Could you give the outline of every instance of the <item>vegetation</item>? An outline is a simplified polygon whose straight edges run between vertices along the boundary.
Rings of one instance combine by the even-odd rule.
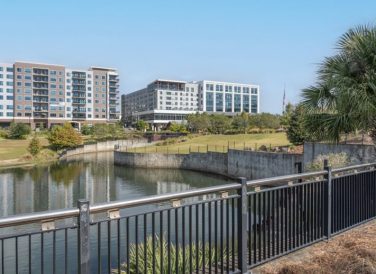
[[[76,147],[81,144],[82,144],[82,138],[80,134],[74,129],[70,123],[66,123],[62,126],[57,125],[53,127],[50,132],[48,139],[52,147],[57,150],[67,148],[72,148]]]
[[[245,134],[227,135],[223,134],[211,135],[189,135],[185,137],[173,138],[166,140],[153,146],[132,149],[132,151],[147,152],[165,152],[178,153],[187,153],[191,150],[193,152],[206,152],[208,148],[210,151],[227,152],[228,145],[231,148],[244,149],[242,148],[252,149],[259,148],[263,145],[268,149],[275,146],[285,146],[290,144],[285,133],[281,132],[280,133],[252,134]]]
[[[168,255],[168,243],[164,238],[162,242],[158,236],[154,237],[155,248],[153,253],[153,237],[147,237],[147,242],[146,248],[143,242],[137,245],[133,244],[130,246],[129,265],[125,263],[122,266],[120,274],[133,273],[168,273]],[[221,255],[219,250],[214,248],[209,249],[207,242],[203,248],[200,242],[197,247],[196,243],[192,243],[192,254],[190,254],[190,246],[188,245],[183,247],[181,246],[176,247],[172,242],[170,245],[170,267],[170,273],[189,273],[190,258],[192,257],[192,266],[195,270],[197,266],[196,256],[196,252],[198,252],[198,265],[199,269],[209,266],[209,257],[211,258],[211,262],[215,262],[215,258],[221,258],[222,256],[225,262],[227,259],[227,254],[225,248]],[[185,252],[185,270],[183,267],[183,248]],[[203,265],[203,249],[205,254],[205,265]],[[146,249],[146,270],[145,265],[144,249]],[[151,259],[154,255],[155,261],[155,268],[153,268],[153,260]],[[176,269],[176,255],[178,255],[178,265]],[[161,270],[161,258],[163,262],[163,267]],[[138,250],[138,259],[137,256],[136,247]],[[136,264],[137,260],[139,264]]]
[[[329,57],[322,63],[318,72],[318,80],[317,84],[306,89],[302,93],[303,99],[302,104],[307,114],[305,125],[309,133],[319,140],[327,140],[339,142],[341,134],[347,134],[359,130],[365,132],[369,132],[375,142],[376,138],[376,98],[375,94],[376,90],[376,26],[361,26],[349,30],[340,38],[337,44],[338,51],[336,55]]]
[[[20,123],[16,123],[12,122],[10,126],[9,131],[8,138],[13,139],[26,139],[29,134],[30,134],[31,130],[30,126],[26,124]]]
[[[270,129],[275,130],[280,128],[281,122],[281,116],[268,113],[254,114],[251,115],[243,112],[241,114],[231,117],[221,114],[212,114],[210,115],[206,113],[200,114],[199,113],[188,115],[187,120],[187,127],[190,132],[197,133],[227,134],[250,133],[252,129],[262,130],[263,129]]]
[[[288,139],[292,144],[297,145],[303,144],[306,141],[311,141],[313,140],[309,133],[307,131],[304,125],[305,118],[304,114],[304,110],[301,106],[293,107],[291,104],[289,111],[289,113],[284,116],[284,125],[287,129],[286,133]]]
[[[81,126],[81,134],[84,135],[92,135],[93,133],[93,127],[85,124]]]
[[[170,132],[184,133],[188,133],[186,126],[184,124],[180,124],[176,123],[173,122],[168,125],[167,130],[172,131]]]
[[[145,121],[141,120],[138,120],[140,121],[137,121],[136,125],[136,129],[142,131],[146,131],[147,127],[148,129],[148,125]]]
[[[329,164],[332,168],[338,168],[346,166],[350,163],[348,155],[346,153],[342,152],[343,153],[331,153],[324,155],[319,155],[311,162],[306,165],[305,170],[312,171],[316,171],[323,170],[324,168],[324,160],[327,159]]]
[[[42,147],[38,138],[34,135],[30,142],[28,147],[28,151],[29,151],[31,155],[35,156],[41,151]]]

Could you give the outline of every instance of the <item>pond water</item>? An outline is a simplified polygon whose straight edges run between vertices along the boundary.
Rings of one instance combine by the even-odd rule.
[[[24,213],[75,207],[78,199],[85,198],[94,204],[118,200],[127,200],[152,195],[176,192],[197,188],[212,186],[226,183],[227,179],[220,176],[184,170],[162,169],[145,169],[117,166],[113,165],[113,152],[75,156],[67,160],[45,166],[16,168],[0,170],[0,217]]]

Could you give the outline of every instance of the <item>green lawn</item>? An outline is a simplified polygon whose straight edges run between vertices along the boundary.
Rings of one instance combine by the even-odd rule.
[[[262,144],[268,147],[282,146],[290,144],[285,133],[271,133],[269,134],[249,134],[227,135],[207,135],[191,138],[184,142],[162,146],[153,145],[153,146],[134,149],[130,150],[137,152],[149,152],[188,153],[189,151],[194,152],[206,152],[209,148],[209,151],[227,152],[227,147],[240,149],[247,148],[259,148]]]
[[[1,161],[6,160],[17,159],[29,154],[27,150],[28,144],[29,146],[30,139],[22,140],[21,140],[0,139],[0,163],[1,165]],[[39,137],[40,141],[43,147],[48,145],[48,140],[44,137]]]

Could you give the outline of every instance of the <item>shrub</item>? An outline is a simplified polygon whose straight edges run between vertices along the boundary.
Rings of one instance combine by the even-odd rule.
[[[4,129],[1,129],[0,127],[0,138],[8,138],[8,131]]]
[[[324,168],[324,160],[327,159],[329,163],[329,165],[333,168],[338,168],[343,167],[349,164],[349,158],[347,154],[343,152],[339,153],[330,153],[325,155],[321,154],[317,156],[314,160],[306,165],[305,170],[310,171],[314,171],[323,170]]]
[[[135,124],[137,130],[144,131],[148,128],[148,124],[144,121],[143,120],[139,120],[138,122],[137,120],[136,126]]]
[[[82,144],[82,138],[78,132],[72,127],[70,123],[66,123],[62,126],[55,126],[52,128],[50,133],[48,139],[50,143],[54,149],[60,149],[77,147],[78,145]]]
[[[168,243],[165,239],[165,236],[161,244],[161,239],[157,236],[154,237],[154,242],[155,248],[153,251],[153,237],[149,236],[146,241],[146,247],[144,243],[141,243],[137,245],[133,244],[130,246],[129,265],[125,263],[121,265],[121,273],[154,273],[167,273],[168,271],[168,252]],[[197,268],[202,269],[203,267],[208,268],[210,262],[208,261],[215,262],[215,258],[218,258],[218,263],[221,263],[219,258],[223,257],[223,261],[227,261],[227,252],[225,247],[221,255],[219,248],[214,247],[210,248],[208,242],[204,245],[200,242],[197,244],[192,242],[192,255],[190,255],[190,245],[182,246],[177,246],[173,243],[170,244],[170,273],[187,273],[187,266],[189,266],[191,256],[193,256],[192,265],[193,269]],[[185,252],[185,270],[183,267],[183,248]],[[154,255],[156,265],[154,270],[152,260]],[[178,257],[178,264],[176,269],[176,254]],[[195,258],[196,252],[198,253],[198,263]],[[203,256],[205,253],[205,265],[203,265]],[[160,263],[162,258],[163,264],[162,270]],[[146,258],[144,257],[145,249],[146,248]],[[145,258],[146,260],[146,270],[145,267]],[[136,248],[138,252],[137,254]]]
[[[82,125],[81,130],[81,134],[86,135],[92,135],[93,133],[93,127],[88,125]]]
[[[30,142],[28,146],[28,150],[30,153],[30,154],[34,156],[38,154],[40,151],[42,147],[41,146],[39,139],[34,135]]]
[[[8,138],[13,139],[26,139],[27,135],[29,135],[31,131],[31,129],[29,125],[21,123],[11,123],[10,127],[9,132]]]

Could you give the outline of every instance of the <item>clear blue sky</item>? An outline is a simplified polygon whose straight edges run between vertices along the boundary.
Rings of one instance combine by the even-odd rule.
[[[246,0],[242,1],[196,0],[113,1],[53,0],[46,1],[30,0],[1,0],[1,24],[0,62],[12,62],[16,60],[36,61],[61,64],[76,68],[85,68],[91,65],[116,67],[121,74],[121,93],[127,93],[143,87],[152,80],[159,78],[189,80],[198,80],[207,79],[261,84],[261,111],[277,113],[281,111],[284,82],[288,101],[298,102],[300,90],[314,82],[317,65],[324,57],[333,54],[337,38],[349,28],[356,25],[375,23],[376,15],[376,0],[336,0],[294,1],[284,0],[264,1]]]

